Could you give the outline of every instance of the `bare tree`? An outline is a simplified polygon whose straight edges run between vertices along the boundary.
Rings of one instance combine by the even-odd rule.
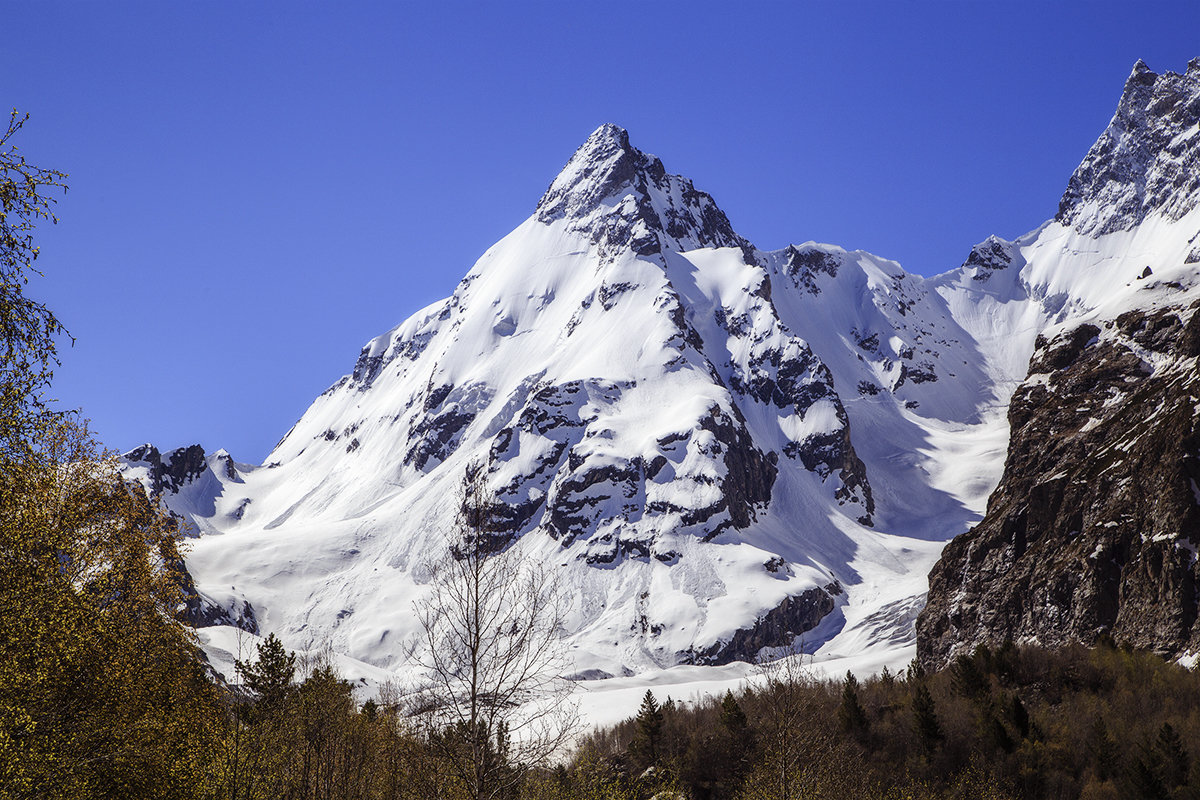
[[[562,676],[567,664],[561,638],[563,611],[556,576],[542,565],[519,557],[508,536],[502,535],[493,524],[485,471],[475,464],[467,469],[461,488],[459,512],[444,557],[433,567],[430,594],[417,611],[423,631],[425,684],[420,696],[432,722],[430,740],[471,799],[496,798],[509,796],[530,768],[545,762],[569,741],[575,731],[576,716],[567,696],[571,688]]]

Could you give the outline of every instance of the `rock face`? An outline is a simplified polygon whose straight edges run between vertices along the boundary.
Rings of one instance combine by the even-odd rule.
[[[918,622],[919,656],[927,665],[941,666],[957,653],[1010,639],[1056,646],[1071,642],[1094,643],[1100,636],[1170,655],[1200,649],[1200,627],[1197,623],[1200,580],[1197,552],[1200,548],[1200,379],[1200,302],[1186,308],[1127,312],[1100,327],[1086,323],[1040,343],[1029,370],[1033,376],[1014,395],[1008,412],[1012,430],[1004,476],[980,525],[951,542],[931,574],[929,601]]]
[[[196,480],[208,467],[204,450],[200,445],[192,445],[174,450],[164,457],[157,448],[150,444],[145,444],[125,454],[123,458],[128,463],[143,463],[147,466],[146,479],[146,488],[152,497],[161,496],[164,492],[171,493],[177,492],[187,484]]]
[[[1191,60],[1185,74],[1155,74],[1139,59],[1128,79],[1114,119],[1071,178],[1055,219],[1085,233],[1103,234],[1129,230],[1155,212],[1177,221],[1195,207],[1200,186],[1200,137],[1195,134],[1200,115],[1200,58]]]
[[[609,259],[628,249],[642,257],[659,255],[665,250],[688,250],[700,247],[739,247],[750,251],[750,244],[734,231],[725,214],[707,193],[696,190],[689,179],[667,174],[661,160],[631,147],[626,130],[608,123],[597,129],[578,150],[538,203],[536,216],[545,225],[565,218],[569,230],[585,233],[602,258]],[[605,202],[620,197],[620,203]]]
[[[980,525],[951,542],[930,574],[928,602],[917,623],[918,656],[929,666],[941,666],[957,654],[1008,639],[1054,645],[1095,642],[1101,636],[1171,656],[1199,651],[1200,551],[1200,319],[1194,251],[1200,227],[1200,63],[1197,58],[1184,74],[1155,74],[1139,61],[1128,81],[1114,119],[1072,177],[1055,221],[1043,234],[1070,255],[1058,258],[1058,276],[1035,264],[1021,273],[1042,283],[1029,288],[1048,296],[1053,325],[1037,337],[1026,380],[1014,393],[1007,413],[1011,430],[1003,476]],[[1083,248],[1125,263],[1118,271],[1098,260],[1071,285],[1061,275]],[[971,255],[984,269],[994,260]],[[1054,297],[1051,287],[1069,287]]]

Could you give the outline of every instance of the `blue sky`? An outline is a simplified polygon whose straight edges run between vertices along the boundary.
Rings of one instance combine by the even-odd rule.
[[[811,239],[870,250],[925,275],[952,268],[987,234],[1016,237],[1053,215],[1067,178],[1112,115],[1125,78],[1139,56],[1155,71],[1182,71],[1200,52],[1200,2],[766,2],[326,3],[308,2],[102,3],[8,2],[0,58],[0,101],[32,115],[18,143],[31,162],[71,173],[57,228],[40,232],[44,276],[29,289],[59,313],[77,339],[58,373],[54,394],[67,406],[81,407],[107,445],[123,450],[147,440],[166,448],[196,442],[257,463],[321,391],[350,369],[362,344],[448,292],[484,250],[523,220],[577,145],[603,121],[626,126],[633,142],[713,195],[739,231],[764,250]]]

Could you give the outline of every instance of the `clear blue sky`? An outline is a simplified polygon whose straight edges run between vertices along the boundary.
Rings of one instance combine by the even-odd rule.
[[[1068,176],[1111,117],[1125,79],[1139,56],[1155,71],[1182,71],[1200,51],[1200,2],[714,2],[376,3],[354,2],[42,2],[6,2],[0,60],[0,101],[33,115],[18,143],[32,162],[70,172],[70,192],[59,205],[60,226],[40,233],[45,277],[30,288],[57,311],[79,342],[65,354],[54,392],[67,406],[82,407],[107,445],[124,450],[146,440],[165,448],[196,442],[257,463],[318,394],[351,368],[362,344],[448,292],[486,248],[522,221],[577,145],[603,121],[626,126],[633,142],[713,195],[739,231],[764,250],[811,239],[871,250],[926,275],[952,268],[987,234],[1016,237],[1053,215]]]

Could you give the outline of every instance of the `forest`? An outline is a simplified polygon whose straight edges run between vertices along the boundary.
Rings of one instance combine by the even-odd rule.
[[[419,611],[427,637],[423,688],[388,686],[365,702],[329,658],[301,659],[270,635],[227,676],[212,670],[182,614],[189,584],[181,570],[186,549],[177,524],[139,486],[127,484],[79,412],[59,410],[48,395],[67,333],[53,311],[26,295],[28,282],[39,277],[34,229],[55,222],[55,203],[67,187],[65,174],[27,164],[13,143],[26,119],[14,112],[0,141],[0,326],[4,339],[0,369],[0,798],[210,798],[214,800],[418,798],[532,800],[799,798],[1200,798],[1200,673],[1114,643],[1054,651],[1005,643],[960,656],[946,669],[928,674],[915,662],[904,673],[818,680],[800,656],[762,664],[756,679],[720,698],[667,698],[648,691],[636,716],[610,729],[581,731],[560,700],[571,689],[555,673],[556,591],[552,575],[508,560],[487,532],[486,499],[467,475],[457,535],[435,576],[433,600]]]

